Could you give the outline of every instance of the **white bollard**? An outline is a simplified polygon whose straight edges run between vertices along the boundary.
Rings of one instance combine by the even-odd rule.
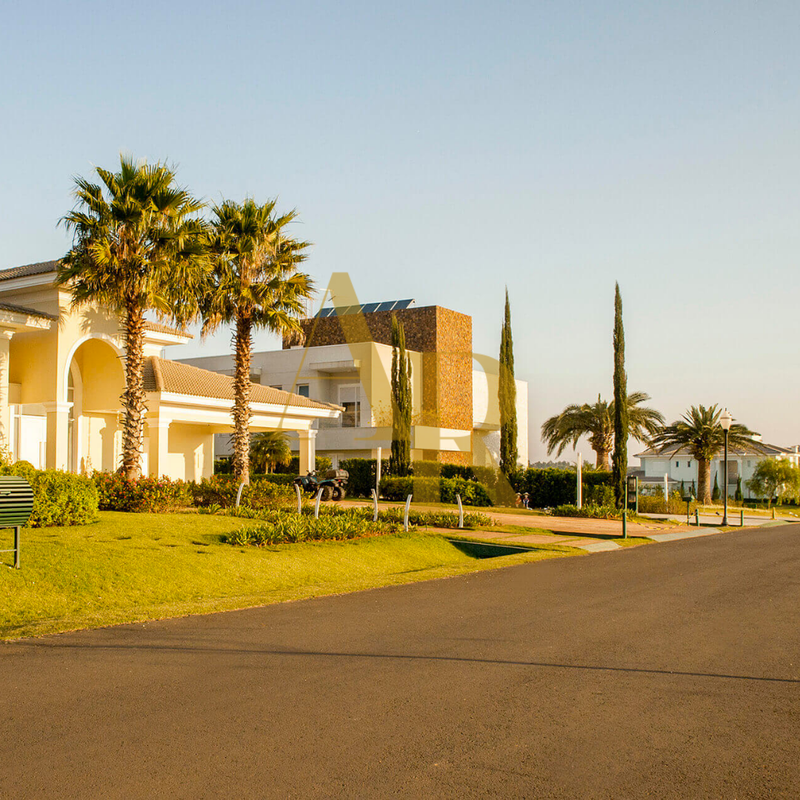
[[[301,490],[299,485],[295,484],[294,483],[294,487],[296,491],[297,499],[297,504],[298,514],[302,514],[302,495]]]
[[[582,509],[582,455],[578,452],[577,459],[577,502],[576,504],[578,509]]]
[[[236,500],[235,506],[238,508],[240,504],[241,498],[245,484],[246,483],[242,482],[238,490]]]
[[[320,488],[317,493],[316,497],[315,506],[315,510],[314,514],[315,518],[319,518],[319,514],[320,504],[323,490],[324,489]]]
[[[462,502],[460,494],[456,494],[459,511],[459,519],[458,528],[463,530],[464,524],[464,518]]]
[[[412,494],[408,494],[405,507],[404,524],[404,531],[408,532],[409,528],[409,516],[410,506],[412,498]]]
[[[371,490],[372,494],[374,507],[373,512],[373,522],[376,522],[378,519],[378,496],[377,492],[374,488]]]

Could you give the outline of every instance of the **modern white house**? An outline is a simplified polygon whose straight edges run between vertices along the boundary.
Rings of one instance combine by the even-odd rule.
[[[682,481],[687,492],[692,483],[697,487],[698,473],[697,460],[692,457],[685,448],[662,451],[650,449],[636,455],[640,462],[640,468],[629,473],[639,477],[641,486],[663,486],[666,475],[670,492],[677,489]],[[745,482],[751,478],[758,463],[765,458],[784,458],[796,465],[800,465],[800,445],[788,448],[762,443],[763,450],[728,447],[728,494],[733,495],[740,477],[742,482],[742,491],[745,498],[751,497]],[[724,455],[721,453],[711,461],[710,478],[712,488],[716,480],[722,492],[724,477]]]
[[[391,314],[396,314],[403,323],[412,367],[412,458],[473,465],[492,465],[499,459],[499,413],[497,399],[498,376],[489,359],[472,358],[471,317],[438,307],[410,308],[411,300],[355,307],[350,314],[337,315],[334,309],[325,309],[303,322],[303,344],[287,337],[282,350],[256,352],[252,354],[251,381],[345,409],[339,418],[321,419],[316,425],[316,453],[330,457],[334,466],[347,457],[375,458],[379,447],[387,458],[391,448]],[[521,463],[527,463],[528,435],[528,383],[516,380],[517,393],[518,449]],[[182,363],[233,376],[233,355],[187,358]],[[344,325],[363,323],[355,336],[341,329],[339,316],[344,317]],[[218,436],[215,449],[218,454],[230,453],[228,440]]]

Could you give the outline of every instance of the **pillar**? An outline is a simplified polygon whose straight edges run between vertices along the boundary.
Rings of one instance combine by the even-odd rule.
[[[11,422],[9,403],[9,358],[10,340],[13,334],[11,331],[1,331],[0,336],[0,449],[10,450],[12,437],[10,428]]]
[[[45,467],[50,469],[68,470],[68,438],[69,412],[73,403],[65,402],[51,402],[43,404],[46,412],[46,450]]]
[[[315,469],[315,462],[316,452],[315,448],[316,430],[298,431],[299,445],[299,473],[303,475]]]
[[[153,477],[169,476],[168,465],[168,436],[170,421],[156,417],[147,419],[149,445],[148,464],[148,474]]]

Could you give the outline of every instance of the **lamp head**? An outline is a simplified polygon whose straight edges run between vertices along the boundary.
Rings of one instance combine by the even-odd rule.
[[[730,428],[733,421],[732,417],[726,408],[721,416],[719,420],[720,424],[724,431],[728,432]]]

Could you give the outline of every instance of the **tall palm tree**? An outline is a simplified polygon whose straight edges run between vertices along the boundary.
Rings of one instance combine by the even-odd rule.
[[[205,206],[176,184],[174,171],[162,163],[150,165],[121,156],[119,173],[96,167],[102,185],[77,177],[75,181],[76,207],[61,220],[73,235],[73,246],[59,266],[56,283],[69,289],[73,303],[77,306],[98,303],[121,317],[125,347],[125,388],[122,398],[124,416],[123,423],[122,466],[125,476],[133,480],[140,476],[145,400],[142,376],[145,312],[154,311],[163,320],[183,324],[197,315],[199,289],[209,265],[206,249],[206,228],[196,214]]]
[[[298,264],[305,260],[309,243],[292,239],[284,230],[297,216],[295,210],[276,217],[274,200],[261,205],[249,198],[241,203],[227,201],[213,207],[212,234],[213,273],[203,302],[204,334],[212,331],[221,324],[232,324],[235,328],[233,336],[235,365],[233,421],[233,469],[237,480],[249,483],[250,424],[250,372],[253,330],[261,328],[280,333],[299,328],[298,318],[304,312],[304,300],[312,294],[313,285],[309,275],[297,271]]]
[[[702,504],[711,504],[710,464],[714,457],[724,448],[724,432],[719,422],[721,411],[715,404],[709,407],[693,406],[678,420],[669,425],[665,426],[652,437],[651,444],[661,453],[672,453],[684,447],[698,462],[698,490],[702,495]],[[757,433],[738,423],[733,423],[729,431],[728,438],[729,447],[750,447],[763,452],[763,446],[753,438]]]
[[[559,414],[547,419],[542,426],[542,440],[548,446],[548,456],[555,450],[558,457],[570,443],[574,448],[581,436],[587,436],[591,447],[596,455],[596,468],[604,470],[609,470],[609,458],[614,442],[614,402],[605,402],[599,396],[595,404],[570,405]],[[664,418],[657,410],[639,406],[651,398],[645,392],[633,392],[627,396],[629,434],[639,441],[648,442],[650,438],[663,424]]]
[[[291,450],[285,434],[278,431],[266,431],[253,434],[250,443],[250,459],[256,468],[260,467],[265,472],[273,472],[276,464],[285,465],[290,463],[291,457]]]

